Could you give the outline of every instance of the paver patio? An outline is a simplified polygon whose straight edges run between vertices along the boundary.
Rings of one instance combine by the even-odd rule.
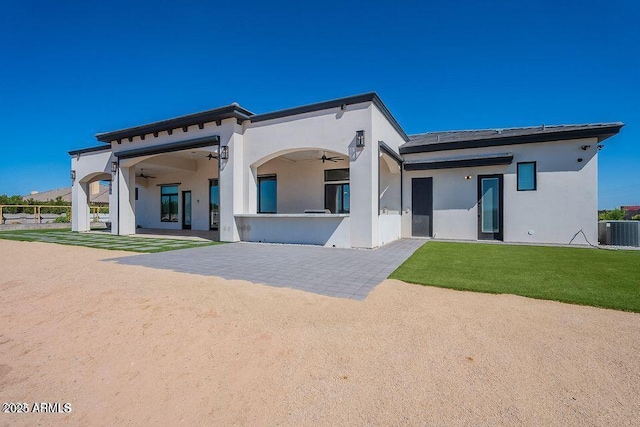
[[[172,252],[148,254],[114,259],[117,263],[150,267],[208,276],[217,276],[230,280],[243,280],[279,287],[286,287],[329,296],[363,300],[373,288],[385,279],[426,241],[416,239],[402,239],[377,249],[371,250],[343,249],[296,245],[265,244],[244,242],[195,248]]]

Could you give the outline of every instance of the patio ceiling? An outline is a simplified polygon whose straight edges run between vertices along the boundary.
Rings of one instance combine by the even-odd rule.
[[[312,161],[320,160],[325,152],[327,157],[338,157],[343,160],[347,160],[347,157],[331,150],[326,150],[315,149],[311,150],[305,150],[297,151],[285,154],[278,157],[291,162],[295,162]]]

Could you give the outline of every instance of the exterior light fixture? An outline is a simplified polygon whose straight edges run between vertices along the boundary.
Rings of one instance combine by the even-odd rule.
[[[468,175],[464,177],[465,180],[469,180],[473,177],[470,175]]]
[[[76,178],[76,172],[75,170],[71,170],[70,173],[70,177],[73,182]]]
[[[583,145],[582,144],[581,149],[585,151],[591,147],[591,145]]]
[[[358,130],[356,133],[356,147],[361,148],[365,146],[365,139],[364,130]]]
[[[228,160],[229,156],[229,147],[227,146],[221,146],[220,149],[220,158],[223,160]]]
[[[116,173],[118,168],[118,166],[117,162],[113,161],[115,162],[111,162],[111,169],[112,173]]]

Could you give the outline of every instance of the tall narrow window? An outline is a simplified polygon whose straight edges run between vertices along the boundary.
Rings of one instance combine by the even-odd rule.
[[[339,169],[325,170],[325,197],[325,209],[328,209],[332,213],[350,213],[350,195],[349,172],[349,168],[344,169]],[[344,181],[342,182],[335,182],[337,181]]]
[[[277,179],[275,175],[269,175],[267,176],[262,176],[258,177],[258,213],[277,213]]]
[[[517,164],[517,191],[534,191],[537,189],[536,162],[522,162]]]
[[[178,185],[165,185],[161,187],[161,222],[178,222]]]

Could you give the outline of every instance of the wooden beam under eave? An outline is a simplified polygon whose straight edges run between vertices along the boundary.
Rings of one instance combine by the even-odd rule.
[[[215,121],[216,125],[217,126],[221,126],[221,120],[217,120]]]
[[[168,135],[172,135],[173,133],[173,129],[168,129],[167,131]]]
[[[158,132],[154,132],[152,133],[155,139],[156,138],[158,137]]]
[[[131,142],[133,141],[133,137],[129,136],[131,137],[128,137],[128,141]]]
[[[140,139],[143,140],[145,140],[146,136],[147,135],[143,134],[141,136],[140,134]]]
[[[201,131],[204,127],[204,123],[198,123],[198,127]]]
[[[121,144],[121,139],[118,139],[116,140],[117,144]]]
[[[188,126],[182,126],[182,131],[186,133],[187,131],[188,133]]]

